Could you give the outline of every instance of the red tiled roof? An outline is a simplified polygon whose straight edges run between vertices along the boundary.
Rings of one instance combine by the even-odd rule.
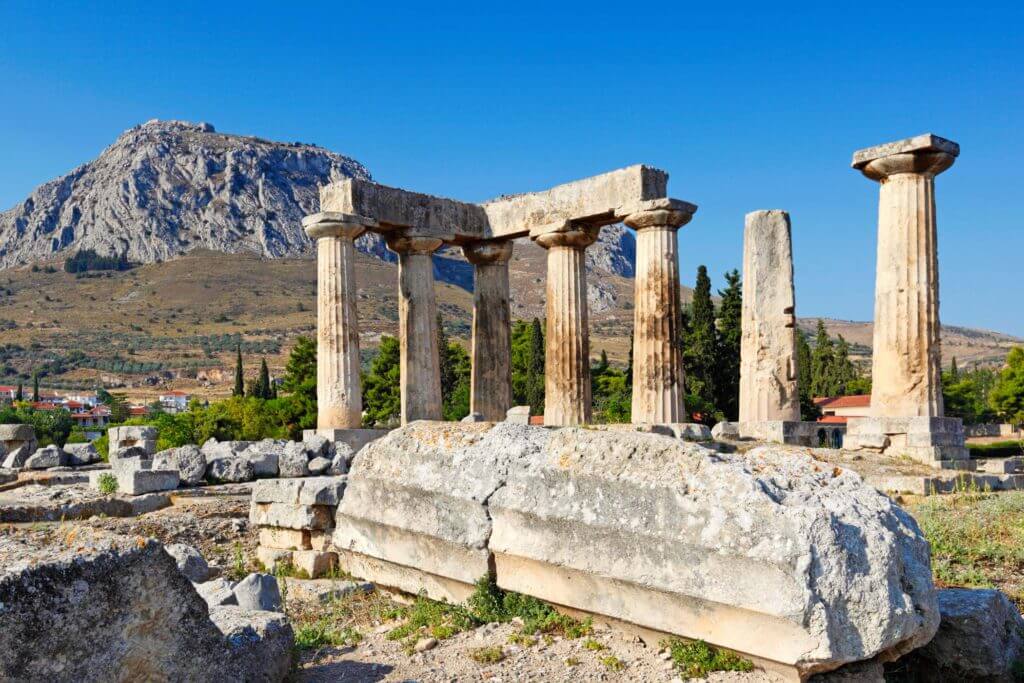
[[[163,395],[168,396],[179,396],[188,397],[189,395],[188,393],[183,391],[178,390],[174,390]]]
[[[47,411],[51,411],[55,410],[59,407],[53,403],[47,402],[34,402],[32,405],[33,409],[38,410]]]
[[[819,423],[834,424],[846,424],[849,419],[845,416],[826,415],[821,417],[817,420]]]
[[[819,397],[814,399],[814,403],[820,408],[827,408],[831,409],[838,408],[866,408],[871,406],[871,396],[867,395],[854,395],[835,397]]]
[[[129,415],[145,415],[149,413],[148,407],[144,406],[130,406],[129,409]]]
[[[83,403],[76,401],[70,400],[65,402],[65,406],[69,408],[78,408],[85,407]]]
[[[544,426],[544,419],[543,415],[539,415],[535,416],[529,416],[529,424],[533,425]]]
[[[13,386],[0,385],[0,392],[6,393],[9,392],[15,392],[17,388]]]

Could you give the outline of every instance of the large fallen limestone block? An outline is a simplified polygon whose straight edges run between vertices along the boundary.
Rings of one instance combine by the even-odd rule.
[[[180,482],[179,472],[175,470],[142,470],[114,469],[109,472],[98,470],[90,473],[90,487],[99,490],[104,477],[113,475],[117,482],[116,493],[125,495],[136,496],[154,492],[175,490]]]
[[[72,546],[30,546],[24,538],[8,534],[0,544],[0,680],[19,681],[280,681],[289,659],[290,629],[280,615],[245,615],[257,636],[277,642],[272,659],[260,655],[262,648],[246,647],[234,637],[244,620],[240,617],[229,627],[225,620],[211,621],[206,604],[157,541],[132,538],[106,538],[87,528],[81,528]]]
[[[241,456],[231,456],[219,457],[208,460],[205,475],[206,480],[213,484],[226,483],[235,483],[251,481],[255,478],[255,470],[251,461]]]
[[[252,502],[250,508],[250,521],[254,526],[267,527],[278,527],[301,530],[326,529],[332,525],[332,508],[324,505],[308,505],[277,503],[262,503]]]
[[[87,443],[70,443],[65,445],[63,449],[67,455],[68,464],[74,466],[82,466],[101,461],[101,459],[93,444],[89,442]]]
[[[33,470],[46,469],[53,467],[59,467],[67,463],[67,454],[59,447],[55,445],[51,445],[46,447],[39,449],[25,461],[24,468]]]
[[[514,424],[415,422],[365,446],[354,461],[335,520],[334,544],[339,553],[341,566],[356,575],[413,593],[425,590],[432,597],[460,601],[472,591],[474,582],[488,572],[490,555],[486,545],[492,531],[486,501],[503,484],[510,470],[525,466],[525,462],[540,449],[547,436],[546,430]]]
[[[937,629],[938,617],[927,543],[913,519],[854,473],[815,461],[809,455],[765,446],[743,454],[723,454],[664,435],[571,428],[554,430],[507,423],[413,423],[366,447],[355,460],[335,520],[334,545],[343,569],[383,585],[459,601],[471,591],[472,583],[493,567],[498,585],[569,608],[638,627],[641,632],[701,639],[806,676],[865,659],[892,659],[928,641]]]
[[[854,473],[816,462],[809,455],[763,446],[745,454],[727,455],[660,436],[565,429],[551,433],[535,468],[514,473],[487,505],[495,527],[488,546],[495,554],[498,586],[659,631],[698,639],[794,668],[803,675],[874,657],[895,658],[930,640],[939,622],[931,575],[929,548],[914,519]]]
[[[109,452],[111,456],[115,454],[121,449],[135,447],[142,449],[147,455],[152,456],[156,451],[157,430],[153,427],[147,426],[123,426],[121,427],[113,427],[108,430]]]
[[[938,631],[930,642],[893,665],[912,680],[1012,681],[1020,679],[1016,668],[1024,663],[1024,620],[1013,603],[1000,590],[955,588],[938,591],[938,603],[941,619]]]
[[[253,485],[252,501],[256,503],[281,503],[307,505],[316,505],[337,506],[343,495],[347,479],[344,475],[337,477],[319,477],[284,479],[258,481]]]

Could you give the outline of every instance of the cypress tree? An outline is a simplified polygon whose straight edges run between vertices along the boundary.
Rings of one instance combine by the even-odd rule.
[[[717,329],[718,335],[715,388],[716,392],[715,406],[723,412],[727,419],[734,420],[738,418],[740,366],[740,353],[742,337],[742,286],[739,272],[735,269],[725,274],[727,288],[718,292],[722,300],[719,310]]]
[[[817,325],[815,346],[811,358],[812,374],[811,389],[812,395],[822,397],[837,395],[835,371],[835,361],[833,344],[821,319],[819,319]]]
[[[955,356],[953,356],[951,362],[950,371],[950,375],[953,381],[957,381],[959,373],[958,371],[957,360]]]
[[[268,367],[265,358],[262,359],[259,378],[257,385],[257,390],[256,397],[264,399],[268,399],[272,398],[271,393],[271,388]]]
[[[531,325],[531,330],[529,354],[529,363],[527,377],[527,401],[533,415],[544,414],[545,385],[545,345],[543,328],[538,318],[534,318]]]
[[[717,356],[717,332],[715,326],[715,312],[711,294],[711,284],[705,265],[698,266],[697,277],[690,309],[689,325],[683,357],[686,376],[687,392],[695,399],[689,403],[697,405],[702,412],[714,409],[715,393],[715,379]]]
[[[812,379],[812,363],[811,359],[812,353],[805,334],[802,330],[797,329],[796,334],[797,379],[801,413],[801,420],[808,421],[816,420],[820,415],[820,411],[813,402],[811,389]]]
[[[237,397],[244,396],[244,377],[240,345],[237,345],[237,351],[234,388],[232,395]]]
[[[437,343],[438,347],[442,403],[446,403],[452,394],[457,380],[454,360],[449,345],[449,340],[443,325],[443,321],[439,312],[437,315]]]
[[[33,402],[37,402],[40,400],[39,387],[39,380],[38,373],[33,373]]]
[[[625,380],[627,389],[632,389],[633,383],[633,348],[631,343],[628,353],[628,359]]]
[[[17,390],[15,400],[20,402],[24,400],[24,394],[22,381],[21,383],[20,380],[17,386]]]

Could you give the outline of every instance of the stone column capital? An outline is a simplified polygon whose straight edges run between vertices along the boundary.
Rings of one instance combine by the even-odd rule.
[[[892,176],[900,174],[912,174],[933,177],[950,168],[959,154],[959,144],[931,134],[926,134],[861,150],[854,153],[852,167],[860,171],[867,177],[873,180],[884,182]]]
[[[362,216],[337,212],[322,212],[303,217],[302,222],[305,233],[312,239],[316,240],[325,237],[340,237],[354,240],[369,228],[376,227],[376,222],[366,217]]]
[[[697,208],[695,205],[683,201],[665,198],[641,203],[623,219],[624,224],[638,231],[647,228],[666,228],[677,229],[690,222]]]
[[[537,244],[546,249],[553,247],[570,247],[583,249],[594,243],[599,236],[600,226],[569,226],[568,229],[548,232],[534,236],[534,240]]]
[[[443,244],[443,240],[439,238],[398,233],[385,234],[385,239],[388,249],[398,254],[413,254],[430,255],[435,251]]]
[[[513,242],[509,240],[495,240],[469,243],[461,246],[467,261],[474,265],[500,264],[508,262],[513,252]]]

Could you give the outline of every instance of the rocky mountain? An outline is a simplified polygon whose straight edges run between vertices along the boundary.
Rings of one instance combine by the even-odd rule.
[[[301,230],[300,219],[318,207],[318,185],[343,177],[370,178],[368,171],[357,161],[309,144],[272,142],[258,138],[218,133],[211,124],[154,120],[127,130],[96,159],[36,189],[24,202],[0,215],[0,267],[29,262],[64,252],[91,249],[102,255],[123,255],[140,264],[170,258],[198,248],[229,252],[252,251],[273,257],[305,254],[310,243]]]
[[[102,256],[124,256],[135,263],[153,263],[200,249],[231,253],[247,252],[273,258],[310,255],[313,247],[301,229],[301,217],[319,210],[318,186],[345,177],[370,179],[370,172],[358,161],[310,144],[273,142],[260,138],[219,133],[211,124],[153,120],[127,130],[96,159],[40,187],[16,207],[0,214],[0,269],[65,256],[80,250],[93,250]],[[635,246],[631,232],[619,226],[605,230],[600,242],[588,250],[589,262],[598,273],[631,276]],[[437,279],[470,290],[473,271],[456,250],[447,250],[434,259]],[[358,242],[361,251],[380,260],[395,261],[378,236],[367,235]]]

